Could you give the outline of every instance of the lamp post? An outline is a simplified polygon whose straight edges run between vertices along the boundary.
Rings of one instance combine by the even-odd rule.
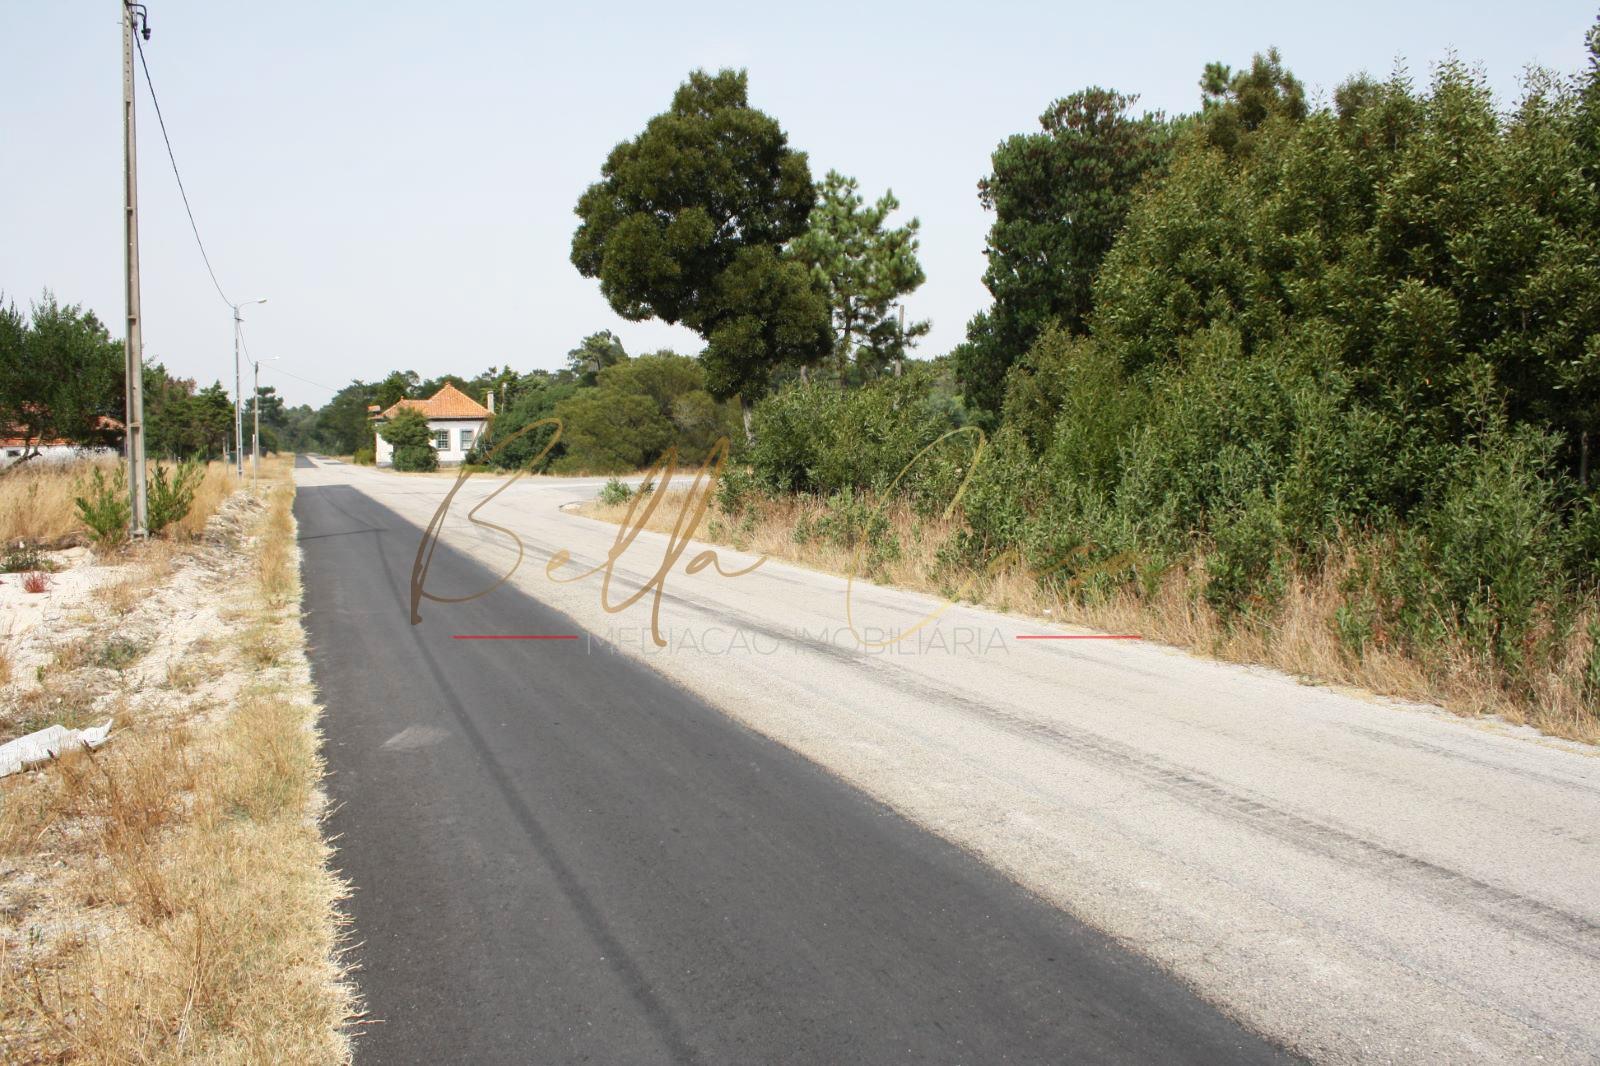
[[[252,449],[252,491],[256,486],[259,474],[260,444],[260,403],[259,372],[262,360],[252,358],[253,376],[253,400],[252,404],[253,418]],[[277,356],[271,356],[267,359],[276,360]]]
[[[240,357],[240,350],[242,318],[240,312],[243,306],[266,303],[266,297],[231,305],[233,313],[236,381],[235,400],[235,444],[236,474],[241,480],[243,475],[242,395],[242,379]]]

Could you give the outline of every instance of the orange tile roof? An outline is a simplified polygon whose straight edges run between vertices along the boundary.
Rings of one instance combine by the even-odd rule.
[[[9,423],[0,423],[0,446],[11,447],[25,446],[31,443],[41,448],[66,446],[73,443],[63,438],[53,438],[34,440],[22,434],[20,427]],[[94,428],[98,431],[110,433],[121,432],[124,427],[121,421],[107,416],[101,415],[96,417]]]
[[[403,398],[374,418],[378,420],[387,420],[402,409],[408,408],[417,410],[429,419],[449,419],[478,420],[488,418],[490,413],[487,408],[477,402],[450,383],[446,383],[435,395],[425,400]]]

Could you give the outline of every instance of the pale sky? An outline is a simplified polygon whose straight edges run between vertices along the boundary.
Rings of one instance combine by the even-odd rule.
[[[1513,100],[1527,64],[1577,72],[1596,5],[1572,2],[1482,3],[1011,3],[632,4],[456,3],[152,0],[148,60],[203,238],[230,299],[270,298],[247,312],[247,338],[269,381],[293,403],[323,404],[333,388],[398,369],[471,375],[491,364],[554,368],[585,333],[612,328],[632,353],[664,346],[695,353],[700,343],[688,330],[620,320],[568,262],[574,203],[615,143],[637,134],[692,68],[747,67],[753,104],[776,116],[818,177],[831,167],[858,177],[870,197],[892,186],[906,214],[920,216],[926,284],[909,300],[909,313],[934,325],[919,354],[938,355],[960,341],[967,318],[985,305],[983,243],[990,220],[975,196],[993,147],[1008,134],[1031,130],[1049,101],[1093,83],[1141,95],[1141,106],[1179,112],[1198,106],[1197,78],[1208,60],[1240,65],[1272,44],[1307,86],[1326,95],[1351,72],[1386,75],[1400,58],[1420,82],[1449,49],[1482,68],[1504,103]],[[0,291],[23,307],[46,287],[97,312],[120,336],[122,313],[119,0],[6,0],[0,72]],[[145,350],[176,374],[232,384],[231,316],[210,283],[188,226],[143,83],[138,100]]]

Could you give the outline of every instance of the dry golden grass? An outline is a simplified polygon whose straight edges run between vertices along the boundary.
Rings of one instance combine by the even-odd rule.
[[[909,505],[896,500],[883,509],[889,538],[902,549],[890,558],[872,554],[863,547],[843,546],[816,535],[797,539],[796,530],[814,529],[828,513],[826,501],[805,494],[760,499],[740,516],[723,515],[713,503],[707,510],[695,535],[699,538],[832,573],[847,573],[853,569],[878,583],[972,600],[1026,613],[1040,613],[1054,602],[1020,567],[1000,565],[988,573],[952,569],[940,563],[940,553],[961,528],[958,519],[920,518]],[[678,523],[688,490],[672,488],[656,495],[655,508],[646,515],[647,500],[639,504],[632,521],[656,532],[669,532]],[[629,503],[606,504],[596,500],[583,504],[578,514],[620,524],[627,515]]]
[[[115,1063],[348,1062],[350,1050],[342,1029],[354,1007],[338,963],[342,885],[327,868],[330,852],[317,827],[324,810],[315,704],[295,668],[263,673],[235,642],[195,642],[182,662],[167,663],[161,715],[130,720],[124,707],[111,743],[98,752],[69,755],[48,768],[0,782],[0,859],[37,871],[38,885],[0,896],[0,1061]],[[290,486],[273,486],[243,573],[259,574],[260,588],[238,582],[253,633],[281,651],[304,643],[295,607],[299,593]],[[94,658],[98,644],[86,640],[63,645],[59,667],[37,691],[70,692],[74,667]],[[218,677],[255,678],[225,705],[185,694]],[[37,941],[21,927],[32,920],[52,931]],[[152,558],[145,575],[160,574],[161,558]],[[99,636],[115,640],[115,622]]]
[[[70,464],[29,462],[0,474],[0,543],[13,544],[19,540],[50,543],[83,529],[74,504],[78,483],[97,464],[109,472],[115,469],[116,461],[110,458],[102,460],[87,460]]]
[[[84,532],[74,501],[90,472],[98,466],[109,474],[117,468],[117,460],[109,458],[75,462],[68,464],[31,462],[0,474],[0,544],[13,544],[20,540],[32,543],[55,543]],[[193,539],[199,535],[223,501],[239,487],[237,478],[219,461],[207,463],[189,514],[170,528],[165,535],[179,539]],[[274,458],[263,460],[263,478]]]
[[[285,481],[275,486],[268,494],[263,536],[257,558],[257,577],[261,592],[267,603],[274,608],[282,608],[296,589],[294,523],[292,512],[294,493],[293,483]]]
[[[67,758],[34,783],[34,795],[16,798],[0,828],[0,854],[34,842],[54,822],[68,819],[85,828],[75,845],[93,850],[98,860],[74,870],[71,887],[89,919],[106,930],[90,942],[62,944],[50,959],[0,960],[1,1015],[19,1037],[0,1046],[6,1061],[253,1063],[346,1061],[349,1055],[339,1034],[349,1002],[329,984],[338,888],[326,870],[327,848],[305,818],[320,766],[302,705],[268,689],[249,694],[214,736],[181,728],[121,736],[116,746]]]
[[[203,673],[199,667],[187,661],[168,662],[165,671],[164,684],[169,688],[184,692],[190,692],[199,686],[204,677]]]
[[[713,502],[701,521],[696,537],[837,574],[856,572],[877,582],[1103,632],[1130,633],[1227,661],[1271,666],[1317,684],[1334,684],[1374,694],[1436,704],[1466,716],[1493,714],[1569,739],[1600,743],[1600,710],[1586,699],[1590,625],[1600,618],[1600,602],[1587,605],[1531,683],[1518,684],[1462,640],[1450,642],[1424,659],[1381,645],[1354,656],[1338,638],[1337,618],[1362,547],[1351,543],[1335,545],[1321,561],[1290,573],[1284,594],[1273,609],[1225,619],[1204,599],[1205,571],[1199,557],[1168,566],[1152,590],[1124,586],[1111,593],[1089,597],[1058,594],[1018,561],[1002,560],[985,570],[952,564],[944,550],[961,528],[959,519],[921,519],[908,504],[894,500],[884,508],[888,540],[898,546],[897,554],[846,548],[814,535],[803,535],[828,514],[827,502],[813,496],[791,495],[774,499],[756,496],[740,515],[721,514]],[[668,488],[642,525],[664,533],[676,525],[688,494]],[[595,499],[578,509],[585,516],[622,523],[629,504],[604,504]],[[641,522],[643,502],[631,521]]]
[[[239,488],[239,481],[232,467],[219,462],[211,462],[206,465],[202,479],[196,489],[192,506],[188,514],[172,525],[169,535],[176,538],[193,539],[203,534],[207,523],[216,512],[226,498]]]

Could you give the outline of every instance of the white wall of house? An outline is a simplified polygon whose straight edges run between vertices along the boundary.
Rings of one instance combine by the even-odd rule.
[[[480,419],[430,419],[428,425],[432,435],[439,462],[443,464],[462,462],[484,430],[485,422]],[[393,464],[393,447],[378,434],[375,446],[375,463],[380,466],[388,466]]]
[[[82,459],[120,454],[115,449],[100,447],[83,448],[68,444],[47,444],[39,447],[37,456],[29,460],[28,463],[45,463],[68,462]],[[21,460],[28,450],[20,445],[0,445],[0,469]]]

